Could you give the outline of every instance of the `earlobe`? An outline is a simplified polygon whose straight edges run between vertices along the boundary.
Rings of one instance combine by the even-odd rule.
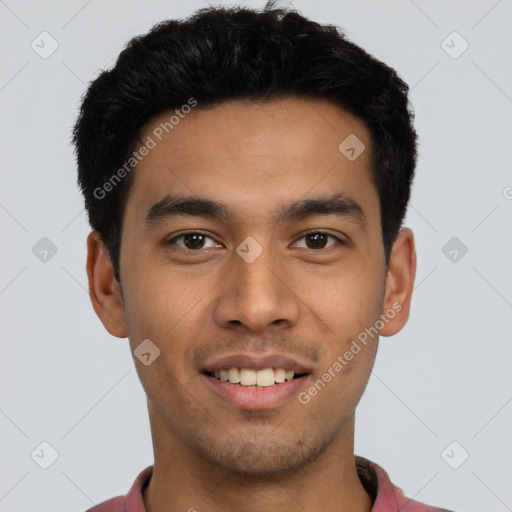
[[[413,232],[409,228],[405,228],[400,231],[391,252],[386,283],[385,295],[382,314],[387,320],[380,332],[380,336],[392,336],[401,330],[408,320],[416,270],[416,255]]]
[[[88,235],[87,242],[87,270],[89,286],[89,292],[93,308],[107,330],[111,335],[121,338],[127,337],[127,331],[125,322],[123,305],[120,287],[114,276],[114,270],[107,250],[98,232],[94,231]]]

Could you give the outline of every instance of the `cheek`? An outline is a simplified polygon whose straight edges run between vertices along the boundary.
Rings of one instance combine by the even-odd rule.
[[[319,377],[321,381],[328,381],[324,398],[328,403],[331,398],[335,403],[340,401],[342,396],[358,399],[363,393],[375,359],[378,343],[378,337],[369,335],[367,329],[371,328],[379,318],[381,304],[380,291],[383,283],[374,281],[369,275],[353,273],[331,278],[322,291],[310,292],[311,299],[316,301],[316,313],[329,328],[325,330],[323,343],[326,349],[326,357],[324,367]],[[339,413],[352,406],[354,402],[341,400]]]
[[[149,258],[138,258],[139,263],[128,268],[129,282],[126,287],[126,306],[125,310],[130,328],[141,334],[151,334],[158,337],[164,336],[193,311],[194,306],[206,292],[201,289],[201,279],[186,283],[183,277],[176,271],[171,272],[163,266],[151,264]]]
[[[151,340],[159,349],[158,365],[154,369],[164,378],[165,371],[171,372],[169,383],[174,376],[183,381],[185,371],[184,366],[184,353],[189,341],[193,342],[201,319],[207,318],[208,293],[212,289],[207,277],[190,279],[175,271],[171,272],[162,265],[151,265],[147,259],[144,265],[134,266],[130,274],[130,281],[126,289],[125,317],[132,351],[145,339]],[[146,368],[140,368],[143,373]]]
[[[187,297],[183,297],[183,290],[172,286],[170,280],[155,279],[150,272],[144,273],[142,267],[139,273],[132,274],[125,309],[126,323],[128,327],[128,336],[137,372],[147,394],[157,404],[165,402],[164,409],[181,407],[186,404],[176,402],[181,394],[175,392],[184,385],[186,376],[183,368],[184,332],[187,328],[191,307]],[[142,342],[149,344],[145,340],[150,340],[149,348],[143,352],[149,352],[154,359],[148,366],[137,356],[141,352]]]
[[[363,329],[378,318],[382,303],[383,280],[367,269],[351,267],[346,267],[331,273],[320,281],[309,282],[303,289],[302,295],[305,304],[312,309],[329,325],[334,333],[349,336],[357,335],[357,330]]]

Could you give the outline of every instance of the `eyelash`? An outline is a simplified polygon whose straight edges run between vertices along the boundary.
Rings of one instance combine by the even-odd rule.
[[[318,231],[313,230],[305,233],[297,240],[301,240],[305,238],[310,235],[317,234],[321,234],[331,238],[337,241],[341,245],[347,245],[347,242],[336,236],[330,233],[322,231]],[[213,238],[206,234],[200,231],[191,231],[189,232],[183,233],[165,242],[165,245],[172,245],[175,241],[180,239],[186,236],[191,235],[198,234],[210,239],[213,240]],[[183,249],[192,252],[199,252],[205,249],[189,249],[185,247],[177,246]],[[315,249],[311,249],[306,247],[305,249],[312,251],[319,252],[323,250],[328,250],[331,246],[325,248]]]

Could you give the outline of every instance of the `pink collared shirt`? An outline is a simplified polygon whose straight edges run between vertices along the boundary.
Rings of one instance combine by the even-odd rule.
[[[386,471],[375,463],[360,456],[355,457],[358,475],[363,485],[374,501],[371,512],[453,512],[446,509],[436,508],[405,497],[403,491],[392,483]],[[149,482],[153,471],[153,466],[149,466],[138,475],[130,490],[126,496],[117,496],[87,510],[86,512],[145,512],[142,496],[142,492]]]

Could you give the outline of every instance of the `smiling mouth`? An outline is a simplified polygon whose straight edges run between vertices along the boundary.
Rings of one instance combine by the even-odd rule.
[[[242,386],[256,389],[270,387],[301,378],[309,374],[307,373],[296,374],[291,370],[285,370],[281,368],[266,368],[258,371],[244,368],[231,368],[212,372],[206,370],[204,374],[210,377],[216,378],[217,380],[227,382],[236,386]]]

